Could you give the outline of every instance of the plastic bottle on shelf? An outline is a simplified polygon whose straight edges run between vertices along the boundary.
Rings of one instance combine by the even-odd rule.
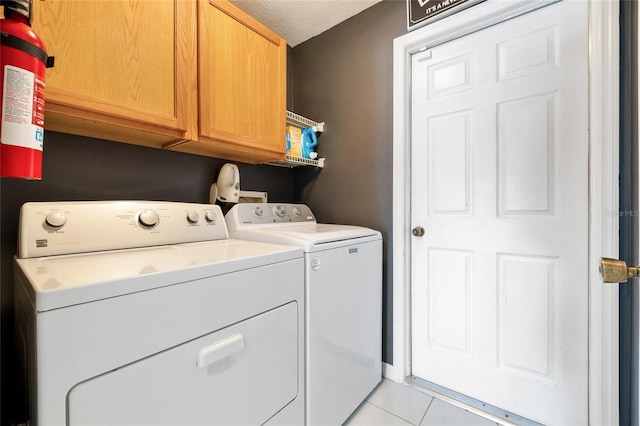
[[[318,144],[315,127],[311,126],[302,130],[302,157],[309,159],[316,159],[318,156],[314,149]]]

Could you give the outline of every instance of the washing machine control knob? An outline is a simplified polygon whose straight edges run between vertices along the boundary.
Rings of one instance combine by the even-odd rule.
[[[216,222],[214,221],[218,218],[217,217],[216,213],[211,210],[207,210],[205,214],[205,218],[207,222]]]
[[[254,214],[259,217],[262,217],[264,212],[263,213],[263,208],[258,206],[259,207],[255,207],[253,211]]]
[[[293,212],[296,216],[300,216],[301,215],[301,211],[298,207],[294,207],[292,211],[293,211]]]
[[[46,223],[50,226],[55,228],[59,228],[66,224],[66,216],[61,212],[52,212],[47,215],[45,219]]]
[[[139,213],[138,217],[138,221],[140,225],[147,227],[152,227],[158,224],[159,220],[159,216],[155,211],[151,210],[144,210]]]
[[[199,218],[199,214],[195,211],[189,211],[187,214],[187,220],[190,224],[194,224],[198,222]]]

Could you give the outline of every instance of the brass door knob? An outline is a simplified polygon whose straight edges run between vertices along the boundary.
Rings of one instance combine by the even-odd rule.
[[[418,237],[422,237],[424,234],[425,236],[425,230],[423,227],[419,226],[416,227],[412,229],[412,235]]]
[[[631,267],[627,266],[626,262],[620,260],[607,258],[601,258],[600,273],[605,283],[617,283],[626,282],[630,278],[638,278],[640,275],[640,267],[634,266]]]

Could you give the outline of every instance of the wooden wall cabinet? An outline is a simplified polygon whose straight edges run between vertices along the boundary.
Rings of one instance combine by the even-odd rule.
[[[195,125],[190,116],[196,109],[196,89],[195,55],[196,7],[194,2],[180,0],[127,2],[113,1],[34,0],[32,26],[45,44],[48,54],[55,57],[55,66],[46,71],[45,108],[45,129],[160,148],[168,143],[196,137]]]
[[[199,109],[198,134],[196,140],[175,144],[172,148],[176,150],[254,163],[285,159],[286,95],[286,41],[226,0],[198,0],[198,105]]]
[[[225,0],[143,0],[132,2],[105,0],[80,1],[70,0],[33,0],[33,28],[44,41],[48,54],[55,57],[55,66],[47,70],[45,98],[45,128],[49,130],[253,163],[284,158],[285,146],[284,136],[286,101],[286,42],[281,38]]]

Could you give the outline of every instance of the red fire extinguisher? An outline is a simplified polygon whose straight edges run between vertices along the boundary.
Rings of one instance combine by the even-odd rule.
[[[45,69],[50,62],[41,39],[31,28],[31,0],[0,0],[0,5],[4,6],[5,19],[0,19],[0,114],[0,176],[33,179],[42,179],[42,158],[44,127],[44,105]]]

